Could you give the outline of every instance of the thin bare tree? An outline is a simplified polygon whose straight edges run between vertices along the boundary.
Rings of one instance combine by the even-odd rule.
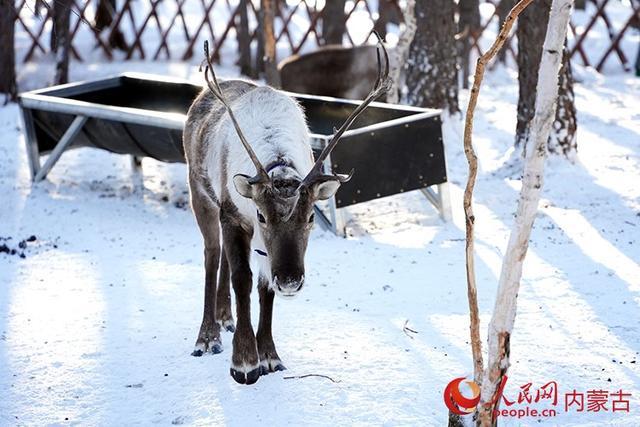
[[[473,207],[473,195],[477,174],[478,166],[477,157],[473,144],[473,125],[474,115],[486,67],[502,48],[510,33],[511,29],[519,15],[526,9],[533,0],[520,0],[513,8],[505,18],[503,25],[496,39],[488,50],[478,58],[466,113],[465,117],[464,138],[464,150],[468,163],[468,177],[463,198],[463,204],[465,216],[466,241],[465,254],[467,289],[470,317],[470,336],[474,370],[474,380],[476,384],[482,385],[484,370],[480,332],[480,325],[475,274],[474,240],[475,218]],[[456,414],[449,413],[449,427],[465,426],[465,419]]]
[[[517,299],[522,273],[522,268],[527,252],[530,235],[537,211],[543,184],[544,162],[547,151],[546,147],[554,120],[558,93],[559,72],[562,63],[563,47],[574,0],[553,0],[548,23],[538,75],[535,111],[527,143],[522,184],[515,220],[503,262],[493,314],[489,326],[488,348],[487,353],[488,361],[482,380],[478,419],[481,426],[486,427],[497,424],[495,412],[499,407],[500,402],[497,393],[507,373],[510,363],[510,341],[516,314]]]

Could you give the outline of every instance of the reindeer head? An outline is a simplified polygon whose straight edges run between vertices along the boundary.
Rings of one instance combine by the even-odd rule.
[[[256,175],[252,177],[242,174],[235,175],[233,181],[237,192],[244,197],[251,199],[255,203],[257,228],[265,245],[266,253],[261,255],[268,257],[271,271],[271,283],[274,291],[284,296],[293,296],[304,286],[304,259],[309,237],[314,221],[313,207],[316,201],[330,199],[342,184],[351,178],[353,171],[348,175],[326,174],[322,171],[324,162],[335,147],[344,133],[371,102],[389,90],[392,81],[388,78],[389,64],[388,56],[380,38],[377,34],[379,42],[377,51],[378,69],[378,78],[372,90],[362,103],[352,112],[339,129],[334,129],[334,134],[319,156],[307,176],[302,179],[290,165],[283,164],[279,174],[270,175],[261,163],[245,137],[228,103],[225,99],[218,83],[210,61],[207,42],[205,42],[205,51],[207,63],[205,70],[205,78],[210,90],[226,108],[240,140],[256,169]],[[384,68],[381,62],[381,51],[384,57]]]

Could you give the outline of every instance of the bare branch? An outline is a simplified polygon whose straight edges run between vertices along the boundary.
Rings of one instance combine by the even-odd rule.
[[[285,380],[290,379],[301,379],[309,377],[320,377],[328,379],[332,382],[334,383],[338,383],[342,382],[339,380],[335,380],[331,377],[326,375],[320,374],[304,374],[306,375],[294,376],[289,376],[283,377]]]
[[[495,56],[504,44],[517,17],[533,0],[521,0],[512,9],[506,19],[496,39],[488,51],[483,54],[477,61],[473,85],[471,90],[465,119],[464,140],[464,150],[469,166],[469,174],[464,193],[463,203],[464,207],[466,228],[466,256],[467,286],[470,314],[470,329],[472,352],[474,363],[474,381],[480,386],[482,381],[483,367],[482,347],[479,329],[479,314],[477,298],[477,290],[475,277],[474,254],[474,223],[475,219],[472,206],[472,197],[477,175],[477,157],[472,144],[473,118],[486,66]]]
[[[409,338],[414,339],[414,338],[410,333],[416,334],[420,333],[419,332],[407,326],[409,321],[407,318],[403,326],[403,331]]]

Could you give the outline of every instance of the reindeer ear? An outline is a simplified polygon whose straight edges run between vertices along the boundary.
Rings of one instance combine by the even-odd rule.
[[[250,182],[251,177],[243,174],[238,174],[233,177],[233,181],[236,191],[243,197],[251,199],[253,195],[252,186]]]
[[[337,180],[329,180],[325,181],[316,183],[313,188],[314,198],[317,200],[325,200],[330,198],[335,195],[341,184],[341,182]]]

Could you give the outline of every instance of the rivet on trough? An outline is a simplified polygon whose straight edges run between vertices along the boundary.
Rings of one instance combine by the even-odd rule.
[[[376,197],[380,197],[380,193],[376,193]]]
[[[432,154],[431,152],[429,155],[430,158],[433,158],[434,156],[433,152]]]
[[[357,194],[361,194],[361,190],[359,189],[357,189],[356,192]]]

